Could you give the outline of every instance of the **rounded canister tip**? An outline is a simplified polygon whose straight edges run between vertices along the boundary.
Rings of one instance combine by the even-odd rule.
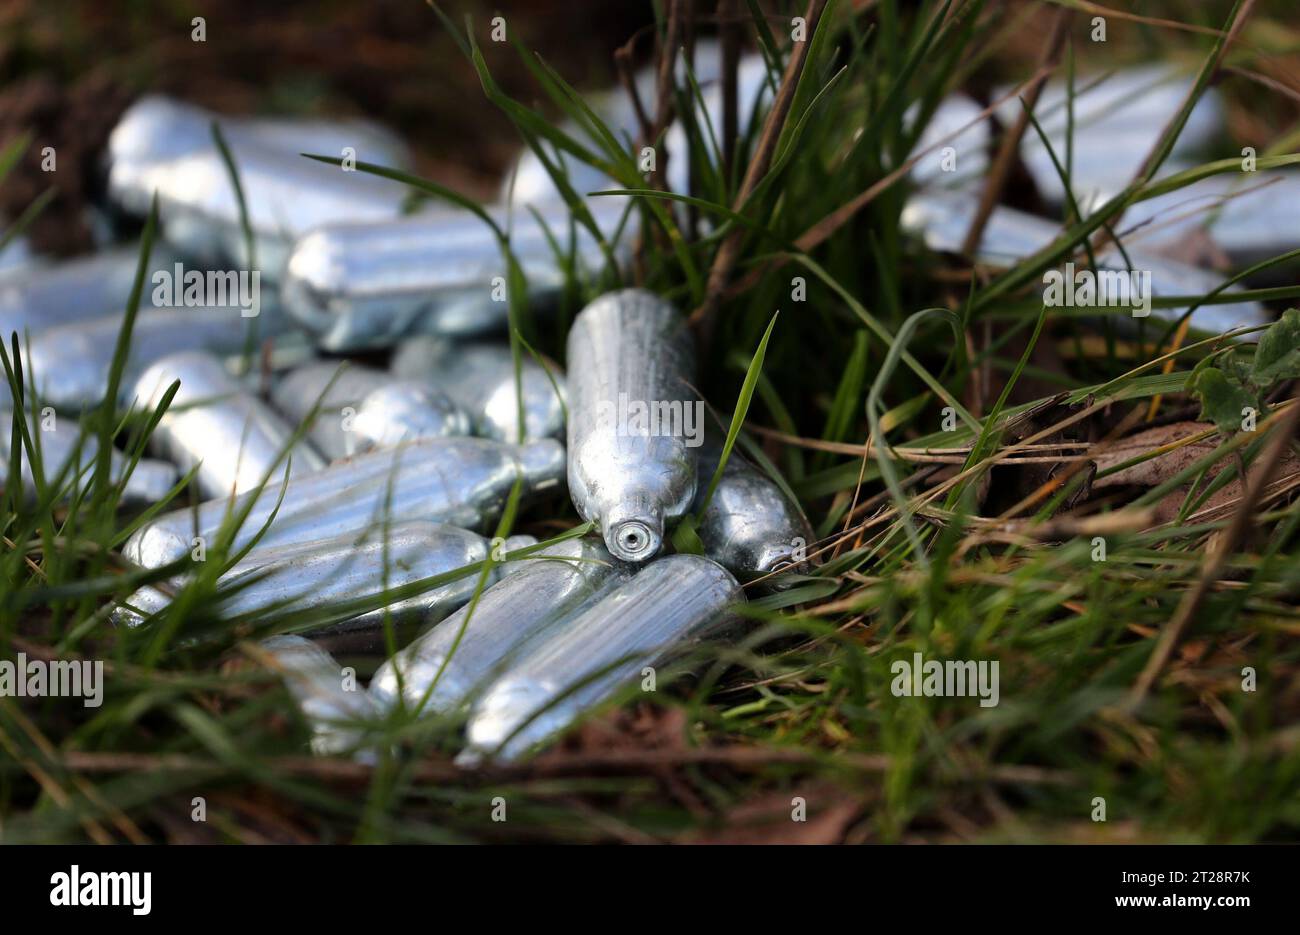
[[[157,568],[183,558],[192,548],[191,540],[178,533],[170,524],[155,522],[135,532],[124,545],[122,551],[125,558],[145,568]]]
[[[630,520],[617,526],[613,532],[613,540],[609,546],[612,552],[627,561],[639,561],[654,553],[659,545],[659,538],[645,522]]]
[[[610,553],[622,561],[637,563],[643,562],[655,556],[662,548],[663,526],[662,516],[652,510],[645,509],[630,513],[618,511],[608,516],[602,524],[602,536]]]

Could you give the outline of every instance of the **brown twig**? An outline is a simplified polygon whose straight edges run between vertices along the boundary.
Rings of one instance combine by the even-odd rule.
[[[656,115],[650,136],[642,145],[654,145],[672,122],[675,114],[675,108],[672,93],[675,63],[683,28],[681,11],[683,0],[669,0],[664,38],[659,53],[656,89]],[[653,187],[663,189],[666,176],[667,155],[658,152],[651,180]]]
[[[619,78],[631,102],[638,124],[639,138],[644,139],[651,138],[652,125],[636,84],[632,65],[634,38],[615,51],[614,60]]]
[[[976,212],[962,245],[961,254],[969,256],[975,252],[994,208],[1000,200],[1012,170],[1018,159],[1021,141],[1030,123],[1030,115],[1037,105],[1048,76],[1058,63],[1068,34],[1071,12],[1068,8],[1061,8],[1056,13],[1036,77],[1027,88],[1024,94],[1022,107],[1013,126],[1003,137],[984,185]]]
[[[683,53],[687,67],[691,75],[695,73],[696,12],[695,7],[695,0],[684,0],[685,10],[682,41]],[[692,243],[699,238],[699,208],[691,203],[687,208],[687,237]],[[688,183],[688,194],[698,197],[699,189],[698,170],[694,159],[687,153]]]
[[[740,41],[739,10],[738,0],[719,0],[717,8],[718,26],[721,47],[722,139],[722,170],[724,179],[731,181],[735,157],[736,144],[739,134],[737,77]]]
[[[1152,26],[1156,26],[1217,37],[1221,34],[1220,30],[1173,20],[1140,15],[1106,6],[1086,0],[1072,0],[1072,5],[1082,12]]]
[[[1245,68],[1233,66],[1227,66],[1220,69],[1222,73],[1240,76],[1287,97],[1294,102],[1300,103],[1300,90],[1273,78]]]
[[[810,0],[804,18],[807,25],[807,38],[798,44],[788,62],[779,91],[766,119],[734,203],[734,210],[739,211],[767,173],[791,108],[795,94],[826,0]],[[722,242],[709,273],[704,301],[691,315],[690,322],[707,334],[709,320],[716,309],[738,258],[744,235],[742,230],[736,229]]]
[[[415,782],[443,782],[475,776],[486,779],[548,777],[587,773],[592,770],[644,769],[652,767],[718,764],[737,768],[814,763],[822,756],[817,751],[793,748],[736,745],[673,749],[638,749],[572,753],[554,752],[523,764],[487,764],[476,770],[465,770],[447,761],[428,759],[411,768],[410,777]],[[223,767],[216,761],[181,755],[66,751],[59,761],[64,768],[96,773],[147,771],[216,772]],[[322,780],[370,782],[375,770],[371,765],[339,758],[289,756],[272,758],[266,765],[278,773],[310,776]],[[992,765],[963,777],[969,780],[1019,784],[1066,784],[1073,780],[1067,772],[1017,765]],[[848,769],[869,773],[887,772],[894,765],[891,757],[879,754],[836,753],[835,762]]]

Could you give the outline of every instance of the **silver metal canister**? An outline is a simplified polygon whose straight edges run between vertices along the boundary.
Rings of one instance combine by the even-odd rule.
[[[1060,204],[1065,200],[1065,185],[1052,157],[1062,162],[1068,145],[1072,145],[1071,186],[1075,197],[1084,213],[1115,195],[1131,182],[1171,119],[1177,114],[1194,82],[1195,75],[1164,64],[1122,69],[1109,74],[1083,74],[1074,79],[1073,116],[1074,134],[1072,144],[1067,142],[1069,88],[1063,79],[1046,83],[1034,113],[1051,147],[1051,153],[1032,127],[1021,140],[1020,155],[1041,194],[1050,202]],[[1176,160],[1195,157],[1220,144],[1228,121],[1224,97],[1211,86],[1202,93],[1179,134],[1171,155]],[[1022,113],[1020,101],[1014,97],[1002,103],[997,113],[1004,126],[1010,126]],[[994,92],[1000,98],[1009,88]]]
[[[433,209],[413,215],[374,222],[367,214],[313,230],[297,241],[288,259],[281,293],[288,312],[313,334],[321,348],[335,352],[389,347],[411,332],[463,338],[507,330],[506,263],[497,237],[481,219],[463,210]],[[570,215],[566,206],[551,204],[540,210],[546,227],[530,212],[520,209],[511,220],[503,208],[488,209],[500,227],[510,226],[510,244],[527,280],[530,301],[548,301],[564,284],[564,270],[547,235],[547,228],[563,248],[569,244]],[[603,254],[587,229],[576,229],[575,256],[584,267],[597,270],[604,262]],[[611,237],[621,216],[620,207],[595,200],[589,206],[600,230]]]
[[[8,349],[9,337],[15,331],[19,336],[21,346],[25,347],[24,334],[35,335],[49,328],[88,320],[124,311],[131,294],[139,257],[139,246],[126,246],[54,263],[37,263],[0,274],[0,334]],[[146,300],[152,273],[161,270],[170,271],[179,258],[164,246],[154,246],[145,280]]]
[[[721,47],[715,40],[703,39],[696,43],[692,73],[701,93],[696,103],[695,117],[701,127],[721,129],[723,105]],[[548,171],[532,149],[524,149],[502,186],[501,199],[515,204],[540,206],[563,199]],[[744,54],[739,60],[736,78],[738,130],[743,135],[753,115],[769,104],[777,84],[769,78],[766,63],[760,54]],[[689,189],[691,149],[686,129],[679,118],[669,127],[660,149],[667,159],[667,184],[669,190],[685,194]],[[639,134],[639,121],[634,107],[625,91],[617,90],[596,99],[593,107],[617,139],[634,138]],[[622,187],[593,167],[567,156],[563,164],[569,184],[579,196],[594,191]],[[633,79],[642,101],[653,101],[658,78],[655,68],[644,68]],[[601,151],[600,145],[584,129],[569,121],[561,129],[593,151]],[[676,64],[676,86],[687,87],[685,60],[679,57]],[[621,198],[607,196],[600,200],[622,202]]]
[[[355,673],[343,667],[327,652],[308,639],[295,635],[281,635],[263,641],[257,645],[266,655],[266,663],[279,673],[313,732],[311,748],[316,755],[338,755],[354,750],[362,744],[367,724],[377,716],[371,697],[357,683]]]
[[[696,531],[708,557],[723,565],[744,583],[786,571],[794,571],[806,565],[808,548],[813,539],[812,529],[798,504],[788,498],[781,487],[733,449],[720,480],[699,521]],[[708,487],[721,455],[721,446],[711,439],[700,451],[698,491],[694,511],[703,507]],[[768,579],[764,584],[775,585],[779,579]]]
[[[294,430],[265,404],[242,388],[214,355],[199,351],[188,351],[162,358],[141,375],[135,386],[137,404],[153,411],[171,384],[179,379],[180,387],[149,441],[153,449],[186,471],[198,465],[195,483],[202,496],[221,497],[251,489],[272,478],[273,467],[284,467],[295,477],[324,468],[326,461],[304,441],[294,443],[286,460],[279,460],[290,444]]]
[[[400,380],[373,368],[337,361],[314,361],[287,373],[270,392],[273,406],[300,425],[316,411],[306,437],[330,461],[422,438],[469,435],[472,428],[469,416],[447,394],[422,381]]]
[[[899,219],[904,232],[920,237],[931,250],[947,252],[959,252],[976,210],[978,200],[967,193],[916,192],[909,198]],[[1131,273],[1148,274],[1151,297],[1205,294],[1222,285],[1224,276],[1169,259],[1139,247],[1126,247],[1127,258],[1112,245],[1097,253],[1098,269],[1120,275],[1122,284]],[[992,211],[975,256],[982,263],[1009,267],[1053,243],[1063,231],[1059,223],[999,205]],[[1199,307],[1192,313],[1191,326],[1212,333],[1268,323],[1272,319],[1258,302],[1244,301]],[[1176,320],[1188,311],[1184,308],[1149,308],[1150,316],[1165,321]],[[1129,318],[1129,309],[1120,306],[1101,311]],[[1087,268],[1087,258],[1074,262],[1079,271]],[[1235,285],[1226,292],[1241,291]]]
[[[391,368],[393,375],[406,380],[425,380],[436,386],[457,402],[472,419],[475,434],[508,442],[519,441],[519,410],[513,357],[509,346],[482,342],[459,343],[430,336],[415,336],[403,342],[394,353]],[[525,441],[563,435],[565,420],[563,395],[564,373],[555,367],[549,375],[525,350],[521,363],[519,383],[522,389]]]
[[[52,410],[34,420],[29,413],[27,420],[33,444],[40,447],[43,483],[47,485],[61,479],[64,487],[83,488],[93,473],[98,450],[98,439],[93,435],[85,434],[81,425],[71,417],[58,415]],[[167,462],[141,458],[126,479],[122,493],[122,503],[133,505],[148,505],[162,500],[180,478],[175,466]],[[12,410],[0,408],[0,475],[7,474],[10,454]],[[32,463],[25,448],[22,453],[22,474],[24,489],[32,499],[38,495]],[[120,482],[129,464],[125,455],[115,449],[111,451],[110,479],[116,484]]]
[[[294,240],[311,229],[327,223],[395,218],[401,215],[407,192],[405,186],[370,174],[312,160],[250,141],[232,151],[256,245],[258,270],[264,278],[278,281]],[[171,245],[207,264],[248,266],[239,203],[224,160],[214,144],[164,160],[136,165],[115,160],[109,171],[109,196],[124,212],[144,216],[156,191],[162,234]]]
[[[1179,190],[1134,204],[1126,210],[1119,233],[1126,243],[1138,242],[1176,248],[1199,228],[1204,228],[1219,247],[1237,267],[1244,267],[1292,250],[1300,243],[1300,214],[1294,207],[1300,199],[1300,173],[1293,170],[1263,170],[1208,177]],[[1277,270],[1284,275],[1288,267],[1284,265]],[[1298,265],[1291,260],[1289,268]]]
[[[191,510],[178,510],[163,515],[139,529],[122,548],[125,557],[146,568],[157,568],[190,554],[196,537],[211,546],[231,510],[239,512],[252,501],[246,521],[232,539],[235,550],[245,546],[275,514],[257,548],[261,549],[360,532],[391,521],[420,519],[484,531],[500,516],[516,478],[522,477],[524,498],[562,489],[565,459],[564,447],[551,439],[515,446],[484,439],[458,437],[427,439],[341,461],[313,473],[269,484],[261,492],[251,491],[231,501],[225,498],[208,501]]]
[[[463,607],[385,662],[371,679],[370,691],[380,709],[388,710],[403,702],[409,711],[424,713],[447,712],[468,700],[531,645],[578,612],[587,602],[630,577],[628,570],[615,562],[597,539],[585,538],[568,540],[525,559],[505,564],[501,580],[482,593],[476,605]]]
[[[42,402],[70,412],[85,410],[102,402],[124,316],[117,314],[48,329],[31,338],[28,368]],[[255,318],[241,317],[239,310],[231,307],[159,308],[141,311],[135,322],[122,386],[123,402],[129,402],[131,386],[142,371],[159,359],[180,351],[205,350],[220,355],[241,354],[249,344],[251,334],[260,340],[283,334],[283,317],[266,313],[265,304],[261,315]]]
[[[391,381],[367,394],[357,407],[349,435],[355,453],[394,447],[423,439],[470,435],[472,427],[468,415],[443,391],[431,385],[409,381]]]
[[[690,384],[694,377],[694,348],[683,318],[670,304],[645,290],[629,289],[607,294],[589,305],[576,318],[568,338],[568,482],[575,507],[584,519],[597,522],[610,553],[624,561],[643,562],[660,552],[666,523],[686,513],[696,492],[696,460],[692,448],[702,442],[703,408]]]
[[[388,380],[384,372],[362,365],[334,360],[319,360],[307,363],[290,371],[275,383],[270,392],[271,404],[292,422],[299,425],[306,421],[315,408],[317,412],[307,435],[313,446],[331,461],[352,454],[343,424],[349,416],[348,409],[355,415],[355,407],[367,394],[383,385]]]
[[[225,617],[282,610],[288,612],[322,608],[370,597],[488,560],[492,545],[486,538],[458,527],[417,520],[335,537],[256,551],[221,577],[222,590],[227,593],[220,609]],[[470,599],[479,579],[477,569],[463,576],[413,596],[393,600],[386,605],[313,630],[317,634],[380,628],[387,613],[395,625],[436,622]],[[116,623],[136,627],[149,615],[164,609],[172,599],[163,588],[148,587],[138,591],[113,614]],[[510,551],[536,543],[532,537],[520,536],[504,540],[497,558],[504,559]],[[488,583],[495,581],[501,569],[492,567]],[[170,583],[173,589],[185,583],[183,578]]]
[[[201,107],[164,96],[151,94],[143,96],[127,108],[110,135],[105,153],[110,172],[120,179],[145,166],[212,147],[211,122],[217,122],[234,153],[250,143],[269,147],[290,156],[305,153],[342,157],[349,148],[357,160],[399,168],[410,165],[410,154],[404,143],[389,130],[373,122],[351,118],[251,117],[219,115]]]
[[[731,574],[717,563],[696,555],[673,555],[650,563],[628,581],[548,633],[547,637],[509,668],[475,704],[468,727],[468,763],[485,754],[510,761],[564,729],[632,679],[654,675],[644,670],[658,666],[689,642],[701,638],[726,621],[728,606],[744,601],[743,592]]]

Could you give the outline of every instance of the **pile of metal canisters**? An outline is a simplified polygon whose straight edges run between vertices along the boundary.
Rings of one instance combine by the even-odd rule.
[[[702,638],[723,632],[745,599],[742,583],[764,591],[801,567],[812,537],[805,517],[774,480],[735,451],[709,497],[725,427],[707,426],[685,314],[651,292],[630,289],[601,296],[578,315],[568,335],[567,370],[510,348],[500,286],[506,271],[497,236],[469,212],[432,206],[407,214],[404,185],[300,156],[312,152],[401,167],[409,156],[392,134],[363,122],[223,118],[178,101],[149,96],[127,110],[107,145],[105,225],[146,215],[156,197],[159,222],[117,405],[152,412],[178,384],[135,469],[123,451],[112,452],[114,480],[125,477],[122,502],[142,508],[168,497],[186,473],[199,502],[153,516],[124,543],[124,557],[146,570],[175,564],[180,573],[128,596],[111,613],[117,627],[152,627],[237,515],[244,517],[223,555],[243,554],[220,576],[220,613],[231,621],[375,599],[366,610],[259,644],[266,663],[282,673],[324,752],[366,751],[365,722],[394,710],[467,717],[467,757],[520,755]],[[24,256],[0,275],[0,328],[19,334],[28,386],[21,407],[41,449],[45,483],[84,481],[97,456],[77,417],[103,402],[141,251],[126,242],[81,259],[57,262]],[[488,208],[510,233],[540,318],[565,276],[551,234],[567,239],[570,212],[546,185],[515,186],[515,202]],[[559,508],[566,489],[592,533],[543,545],[530,535],[491,539],[516,486],[523,506]],[[390,623],[405,647],[379,667],[367,689],[350,690],[331,652],[383,652]],[[590,269],[628,251],[579,231],[576,259]],[[705,554],[669,554],[671,529],[690,512]],[[607,237],[619,226],[627,201],[591,198],[591,213]],[[253,241],[251,257],[238,195],[211,126],[216,120],[236,168]],[[0,455],[7,459],[14,402],[5,389]],[[43,486],[24,457],[24,483],[33,498]]]
[[[469,212],[429,206],[410,212],[405,186],[354,169],[357,162],[407,167],[408,151],[390,132],[365,122],[221,117],[177,101],[150,95],[127,110],[107,144],[104,231],[158,206],[159,227],[116,405],[144,410],[180,384],[134,470],[120,450],[110,460],[125,503],[143,507],[164,499],[187,473],[202,503],[153,516],[124,545],[125,558],[144,568],[190,569],[132,595],[113,611],[118,626],[149,628],[236,514],[244,519],[223,554],[240,555],[219,582],[229,619],[316,607],[330,622],[260,644],[267,662],[282,671],[325,753],[367,750],[365,724],[394,710],[466,717],[466,757],[514,757],[535,747],[696,640],[722,632],[749,590],[776,587],[806,566],[812,535],[800,508],[769,475],[733,451],[715,488],[721,433],[697,397],[694,346],[680,310],[647,291],[629,289],[600,296],[577,315],[567,335],[567,375],[506,343],[505,265],[496,233]],[[18,244],[0,256],[0,332],[20,334],[28,386],[22,409],[43,452],[39,479],[25,457],[22,477],[29,494],[86,475],[97,458],[76,417],[103,402],[139,256],[138,244],[107,244],[92,257],[45,261]],[[622,197],[587,198],[600,238],[573,221],[540,162],[526,154],[489,214],[505,228],[540,314],[567,281],[554,242],[571,237],[577,263],[589,271],[624,258]],[[1078,94],[1077,133],[1073,155],[1081,210],[1126,185],[1166,114],[1179,107],[1188,78],[1140,71],[1098,79]],[[975,206],[991,133],[972,101],[945,99],[920,141],[903,226],[937,250],[957,250]],[[1211,181],[1187,196],[1226,196],[1215,232],[1228,257],[1241,264],[1300,239],[1275,190],[1295,191],[1296,177],[1279,172],[1241,193]],[[491,539],[516,487],[524,507],[557,507],[565,491],[595,534],[542,545],[529,536]],[[1061,224],[998,207],[978,249],[984,262],[1013,261],[1049,244]],[[1144,238],[1128,243],[1127,260],[1156,271],[1156,293],[1196,294],[1217,276],[1150,251],[1159,238],[1150,201],[1132,214]],[[328,649],[384,650],[391,623],[404,647],[381,665],[366,689],[350,690]],[[1214,140],[1223,123],[1221,102],[1211,94],[1195,111],[1174,168]],[[771,89],[760,60],[747,57],[740,68],[741,114],[759,113]],[[1193,324],[1215,328],[1264,320],[1261,307],[1245,302],[1197,309]],[[1022,154],[1046,200],[1066,198],[1035,137]],[[717,49],[702,42],[695,63],[704,107],[716,111]],[[1052,86],[1039,111],[1053,147],[1064,146],[1063,89]],[[672,529],[689,514],[704,554],[669,554]],[[670,187],[685,186],[686,141],[669,133]],[[612,99],[602,108],[616,132],[636,132],[631,108]],[[238,171],[239,193],[213,136],[215,120]],[[590,193],[609,181],[579,168],[574,188]],[[337,157],[341,166],[303,159],[303,151]],[[355,614],[327,610],[377,597]],[[1250,223],[1249,204],[1273,220]],[[0,460],[10,456],[6,431],[0,433]],[[6,419],[17,405],[0,389]]]

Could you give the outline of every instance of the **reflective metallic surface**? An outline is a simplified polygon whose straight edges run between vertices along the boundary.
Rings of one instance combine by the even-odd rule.
[[[630,418],[638,407],[654,412],[694,413],[696,397],[688,382],[694,379],[694,348],[683,317],[669,304],[648,291],[632,289],[606,294],[577,315],[567,340],[569,488],[575,506],[584,519],[598,522],[609,552],[625,561],[646,561],[661,550],[666,522],[684,515],[696,490],[696,461],[679,425],[659,423],[657,434],[654,426]]]
[[[378,707],[386,710],[396,706],[401,698],[410,711],[432,712],[453,710],[535,642],[558,627],[594,598],[628,578],[629,572],[614,561],[597,539],[571,539],[541,552],[549,558],[528,558],[505,565],[502,579],[483,592],[474,608],[464,607],[399,652],[377,670],[369,686]]]
[[[1196,77],[1165,65],[1124,68],[1112,73],[1077,75],[1074,82],[1071,187],[1084,212],[1110,198],[1131,182],[1171,119],[1178,113]],[[1171,154],[1175,157],[1202,153],[1220,143],[1226,124],[1226,106],[1221,93],[1209,86],[1196,102]],[[1065,162],[1068,88],[1064,80],[1046,83],[1034,113],[1058,160]],[[1021,141],[1021,156],[1040,193],[1051,203],[1061,204],[1066,190],[1050,153],[1031,126]],[[1006,127],[1021,114],[1021,103],[1014,96],[1000,107],[997,114]]]
[[[1124,239],[1126,243],[1139,239],[1144,243],[1176,246],[1203,227],[1217,246],[1239,267],[1245,267],[1292,250],[1300,243],[1300,212],[1295,209],[1300,200],[1300,174],[1293,170],[1261,170],[1254,172],[1212,176],[1173,192],[1133,204],[1125,213],[1122,228],[1134,232]]]
[[[12,238],[0,251],[0,273],[8,274],[14,271],[36,267],[42,262],[34,253],[28,240],[25,236],[19,235]]]
[[[1073,137],[1069,141],[1068,88],[1064,81],[1047,82],[1035,109],[1035,116],[1051,146],[1050,152],[1031,125],[1021,140],[1020,155],[1038,190],[1047,202],[1059,205],[1065,200],[1065,188],[1051,155],[1063,162],[1068,144],[1072,147],[1071,178],[1074,197],[1085,212],[1115,195],[1131,182],[1167,124],[1181,107],[1194,77],[1165,66],[1126,68],[1113,73],[1076,75],[1073,102]],[[983,107],[961,93],[945,96],[926,125],[914,150],[938,147],[923,156],[911,172],[915,180],[929,186],[978,192],[990,162],[993,137],[990,119],[978,119]],[[1227,121],[1223,96],[1212,86],[1198,99],[1161,175],[1182,168],[1217,145]],[[1023,111],[1018,97],[1011,96],[995,110],[1002,127],[1013,126]],[[1009,86],[993,90],[997,100],[1015,90]]]
[[[992,132],[989,120],[980,118],[983,108],[965,94],[953,93],[942,99],[926,124],[911,154],[921,156],[911,171],[911,177],[918,183],[942,188],[978,189],[989,166]],[[909,124],[916,119],[920,105],[913,105],[908,114]]]
[[[563,200],[541,159],[529,148],[522,152],[513,171],[508,173],[501,190],[501,202],[538,206]],[[696,101],[697,118],[702,127],[722,128],[721,54],[719,44],[715,40],[701,39],[696,41],[692,74],[701,91],[700,99]],[[767,69],[761,54],[741,55],[736,72],[738,129],[744,135],[760,98],[769,101],[775,88],[767,81]],[[669,191],[685,193],[689,190],[690,152],[688,138],[681,120],[675,120],[668,129],[663,145],[667,160],[667,182]],[[638,138],[640,130],[636,112],[627,94],[620,89],[597,100],[594,108],[617,139]],[[570,157],[565,160],[564,166],[569,184],[578,195],[619,187],[597,169]],[[637,71],[633,79],[642,101],[654,101],[657,76],[652,68]],[[585,129],[570,122],[563,126],[564,131],[596,153],[604,151],[598,140],[592,139]],[[688,83],[684,59],[679,57],[676,63],[678,85],[684,88]]]
[[[511,760],[561,730],[643,672],[645,666],[657,666],[687,642],[701,637],[725,621],[727,606],[745,601],[742,591],[730,573],[713,561],[694,555],[672,555],[647,564],[634,577],[552,631],[492,685],[475,707],[467,729],[470,759],[482,753]]]
[[[253,538],[275,511],[275,519],[259,541],[258,549],[360,532],[385,521],[425,520],[482,530],[499,517],[516,478],[522,475],[524,496],[560,490],[564,475],[565,451],[557,441],[543,440],[520,447],[476,438],[440,438],[419,441],[335,463],[320,471],[267,485],[259,495],[253,491],[234,499],[234,511],[253,501],[248,518],[234,538],[234,548],[239,549]],[[177,510],[159,517],[137,531],[122,548],[125,557],[145,567],[158,567],[189,554],[196,535],[211,544],[232,503],[223,497],[201,504],[196,510]]]
[[[315,448],[331,461],[423,438],[469,435],[472,427],[469,417],[447,394],[423,382],[397,380],[379,370],[335,361],[316,361],[296,369],[279,382],[272,391],[272,402],[296,424],[305,421],[319,404],[307,436]]]
[[[50,328],[123,312],[130,297],[139,258],[139,246],[131,245],[55,263],[39,263],[0,274],[0,333],[8,349],[9,336],[16,331],[24,348],[24,333],[33,335]],[[142,306],[147,303],[152,273],[157,270],[170,271],[179,258],[165,247],[155,246],[151,251],[149,267],[146,271],[145,290]]]
[[[198,465],[195,482],[202,496],[220,497],[250,489],[272,477],[273,468],[286,468],[294,478],[324,468],[326,461],[304,441],[295,443],[284,461],[280,455],[288,448],[294,430],[265,404],[243,389],[215,356],[198,350],[171,355],[156,362],[137,381],[134,394],[137,405],[153,411],[173,382],[179,380],[179,388],[149,441],[156,452],[187,471]]]
[[[437,209],[377,223],[364,221],[368,214],[314,230],[297,242],[288,260],[282,290],[285,307],[316,339],[320,347],[333,352],[388,347],[410,332],[458,337],[505,331],[507,324],[506,265],[498,238],[481,219],[465,211]],[[541,223],[530,212],[518,210],[510,220],[502,208],[488,209],[500,227],[510,226],[510,245],[526,276],[530,301],[546,300],[564,284],[563,269]],[[599,270],[605,257],[586,228],[577,228],[575,252],[580,264]],[[555,240],[567,248],[570,224],[568,208],[550,204],[541,213]],[[599,228],[610,237],[621,217],[621,208],[595,200],[589,205]]]
[[[395,523],[388,528],[255,551],[222,577],[222,613],[231,616],[282,609],[286,612],[325,607],[378,594],[487,560],[491,543],[484,537],[457,527],[419,520]],[[480,575],[475,571],[411,597],[390,600],[385,607],[361,613],[314,632],[342,632],[381,626],[386,613],[396,625],[415,618],[424,623],[435,622],[470,599]],[[167,605],[171,598],[160,588],[145,588],[133,595],[114,617],[117,622],[133,627],[143,622],[142,614],[156,613]],[[513,537],[502,545],[506,552],[536,543],[531,537]],[[494,566],[488,579],[489,585],[500,573]]]
[[[349,407],[355,416],[355,408],[366,395],[383,385],[389,379],[383,372],[360,364],[331,360],[316,360],[293,369],[276,382],[270,393],[271,404],[294,424],[301,425],[317,410],[307,437],[315,448],[331,461],[353,454],[344,426]]]
[[[107,154],[110,170],[120,175],[146,164],[165,160],[212,147],[211,122],[218,121],[228,144],[237,155],[242,146],[253,144],[270,147],[289,155],[308,153],[342,157],[345,146],[354,149],[357,160],[395,167],[409,166],[409,152],[399,138],[384,127],[366,120],[283,117],[235,117],[223,115],[163,95],[143,95],[125,111],[108,139]]]
[[[977,199],[960,193],[917,193],[910,197],[899,219],[905,232],[921,237],[931,250],[958,253],[976,210]],[[1046,247],[1061,235],[1062,229],[1058,223],[999,205],[990,216],[976,255],[981,262],[1008,267]],[[1150,271],[1152,296],[1204,294],[1222,285],[1223,276],[1163,257],[1146,250],[1125,247],[1133,269]],[[1191,326],[1213,333],[1266,323],[1270,318],[1259,302],[1245,301],[1235,303],[1201,306],[1192,314]],[[1112,245],[1097,254],[1099,269],[1125,271],[1130,268],[1123,255]],[[1168,322],[1186,314],[1187,308],[1151,308],[1151,316]],[[1099,311],[1124,319],[1131,314],[1126,308],[1112,308]],[[1075,265],[1080,269],[1086,268],[1086,259]],[[1227,292],[1241,291],[1234,285]]]
[[[314,161],[268,146],[250,142],[232,151],[256,243],[258,269],[266,279],[278,280],[293,240],[315,227],[333,222],[394,218],[400,215],[406,195],[405,186],[370,174]],[[127,159],[115,159],[109,169],[109,197],[128,214],[147,215],[152,197],[157,192],[161,229],[168,242],[188,254],[210,264],[233,263],[247,267],[239,205],[227,167],[214,143],[165,160],[135,163]]]
[[[312,751],[318,755],[337,755],[358,748],[364,733],[364,723],[376,716],[371,699],[357,684],[355,674],[347,672],[330,654],[308,639],[294,635],[282,635],[262,641],[259,645],[266,652],[268,664],[282,675],[285,684],[313,731]]]
[[[813,534],[807,520],[797,504],[791,501],[777,484],[733,449],[720,480],[696,530],[708,557],[723,565],[739,579],[746,582],[778,572],[797,569],[804,565]],[[701,508],[721,453],[720,445],[707,444],[700,451],[698,492],[693,511]],[[778,579],[770,579],[764,584],[775,585]]]
[[[83,435],[83,427],[70,417],[53,415],[51,419],[33,418],[29,414],[27,418],[32,444],[40,447],[43,483],[47,485],[61,479],[63,487],[83,488],[93,475],[99,441],[92,435]],[[180,478],[175,466],[167,462],[141,458],[127,479],[122,492],[122,503],[134,505],[146,505],[161,501]],[[12,410],[0,408],[0,475],[7,474],[10,452]],[[38,494],[31,461],[25,448],[22,453],[22,475],[24,487],[29,497],[35,498]],[[119,483],[130,460],[115,448],[111,453],[110,477],[113,483]]]
[[[513,443],[518,440],[518,401],[513,358],[509,346],[476,342],[463,344],[428,336],[417,336],[404,341],[394,355],[391,368],[394,375],[406,380],[426,380],[437,386],[460,405],[473,419],[475,434]],[[523,349],[520,376],[524,410],[525,440],[562,436],[564,431],[563,372],[555,367],[549,374]]]
[[[203,349],[216,354],[240,354],[248,346],[250,333],[262,340],[281,334],[283,318],[273,312],[268,315],[265,302],[261,316],[244,319],[234,307],[158,308],[140,312],[135,321],[121,390],[128,401],[134,380],[152,363],[175,352]],[[48,329],[32,337],[29,364],[41,400],[62,410],[79,411],[102,402],[124,316],[115,314],[85,322]]]
[[[470,435],[472,427],[468,415],[445,393],[433,386],[407,381],[394,381],[371,392],[361,401],[352,424],[356,453],[362,453],[376,449],[382,449],[423,439]]]

